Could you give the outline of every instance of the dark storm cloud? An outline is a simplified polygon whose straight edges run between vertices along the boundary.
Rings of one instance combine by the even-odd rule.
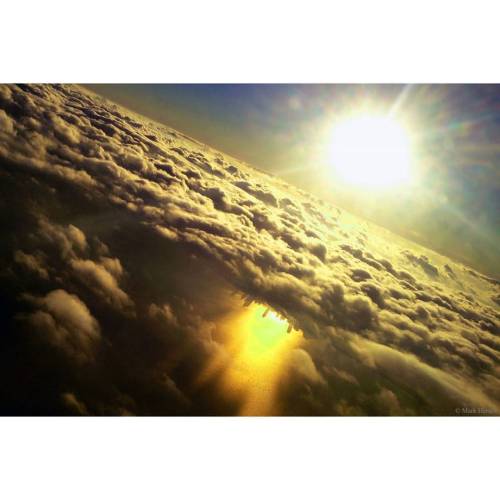
[[[304,345],[294,350],[281,380],[278,398],[282,413],[289,414],[453,414],[459,405],[481,406],[498,412],[500,400],[497,283],[463,266],[397,238],[272,177],[229,158],[166,127],[145,120],[73,86],[0,86],[1,225],[4,237],[1,250],[2,363],[1,374],[9,383],[1,389],[3,413],[122,414],[237,414],[239,398],[218,392],[216,380],[200,382],[201,371],[213,359],[231,359],[221,331],[221,319],[242,307],[242,296],[276,310],[305,335]],[[33,379],[42,381],[35,389]]]

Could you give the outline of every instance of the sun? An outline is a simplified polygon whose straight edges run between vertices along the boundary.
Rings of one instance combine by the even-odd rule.
[[[382,115],[371,115],[367,114],[351,117],[339,123],[335,127],[332,134],[330,146],[331,162],[335,172],[340,179],[350,185],[368,188],[386,188],[402,186],[410,182],[412,176],[411,145],[409,135],[404,127],[393,117]]]

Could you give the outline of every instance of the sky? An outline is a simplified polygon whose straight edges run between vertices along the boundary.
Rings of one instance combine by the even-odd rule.
[[[500,413],[500,282],[460,263],[400,237],[261,170],[254,169],[171,128],[132,113],[74,85],[19,85],[0,85],[0,377],[0,415],[495,415]]]
[[[496,85],[372,85],[195,84],[144,85],[87,85],[94,91],[153,119],[171,126],[224,152],[284,179],[321,197],[407,237],[495,276],[499,274],[500,262],[497,249],[500,245],[500,145],[500,88]],[[366,192],[342,184],[332,173],[329,149],[334,124],[365,107],[380,113],[392,113],[405,123],[414,145],[413,152],[418,182],[409,189],[397,189],[390,192]]]

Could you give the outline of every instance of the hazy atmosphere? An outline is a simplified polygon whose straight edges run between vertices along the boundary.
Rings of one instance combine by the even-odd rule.
[[[348,85],[102,86],[52,85],[0,85],[1,272],[0,411],[3,415],[493,415],[500,413],[500,369],[498,253],[498,117],[499,89],[494,86],[354,86]]]

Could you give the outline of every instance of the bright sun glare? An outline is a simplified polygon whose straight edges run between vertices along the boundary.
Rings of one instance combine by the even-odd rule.
[[[331,142],[331,158],[334,169],[341,179],[351,185],[369,188],[384,188],[400,186],[408,183],[411,179],[411,147],[408,135],[404,128],[396,119],[382,115],[363,115],[350,118],[338,124],[334,129]]]

